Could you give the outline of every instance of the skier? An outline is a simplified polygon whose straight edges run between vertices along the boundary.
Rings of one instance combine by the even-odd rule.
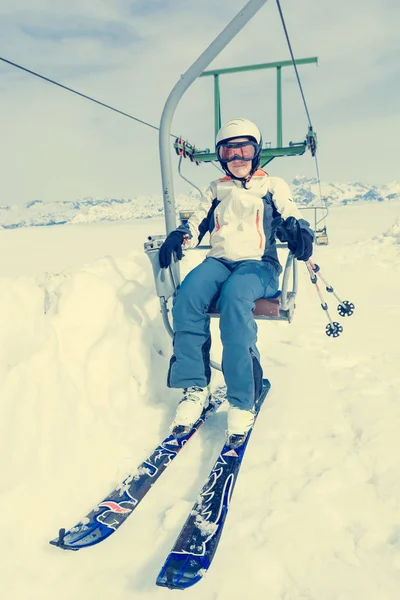
[[[279,276],[282,270],[277,254],[275,238],[288,242],[288,246],[298,260],[307,261],[312,254],[313,233],[292,200],[290,188],[283,179],[270,176],[259,168],[262,146],[262,138],[258,127],[247,119],[235,118],[223,125],[216,137],[216,155],[227,176],[211,183],[202,201],[186,225],[182,225],[168,235],[159,252],[160,268],[169,268],[174,252],[178,261],[183,257],[182,249],[196,246],[206,233],[210,232],[210,249],[205,260],[186,276],[174,299],[173,314],[174,341],[167,381],[169,387],[183,389],[182,399],[178,405],[171,430],[177,437],[186,433],[198,419],[210,400],[209,384],[211,375],[209,352],[211,344],[209,306],[216,298],[220,319],[220,332],[223,349],[222,367],[227,389],[228,408],[227,429],[228,442],[236,446],[243,441],[254,423],[255,413],[254,407],[262,388],[262,370],[256,345],[257,329],[253,314],[255,300],[274,296],[278,290]]]

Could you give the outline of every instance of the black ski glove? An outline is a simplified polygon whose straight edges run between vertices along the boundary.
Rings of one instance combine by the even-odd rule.
[[[307,230],[300,227],[300,225],[295,217],[289,217],[285,220],[280,218],[274,219],[272,224],[275,229],[276,237],[282,242],[287,242],[289,250],[294,254],[295,258],[302,261],[307,261],[311,256],[313,252],[313,237]]]
[[[159,263],[161,268],[167,268],[170,266],[172,259],[172,254],[175,250],[177,260],[181,260],[183,256],[182,245],[184,238],[184,233],[178,230],[174,230],[169,234],[160,248],[159,253]]]

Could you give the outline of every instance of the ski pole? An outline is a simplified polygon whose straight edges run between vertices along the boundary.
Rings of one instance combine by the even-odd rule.
[[[329,322],[325,329],[326,334],[335,338],[339,336],[342,333],[343,329],[342,325],[338,322],[333,321],[329,313],[328,306],[323,297],[318,285],[318,279],[316,273],[313,268],[311,261],[307,261],[305,264],[309,273],[311,282],[314,285],[320,299],[322,309],[324,310],[328,318]]]
[[[339,304],[337,308],[339,315],[343,317],[348,316],[352,316],[355,309],[355,304],[347,300],[343,301],[340,298],[335,292],[333,286],[330,285],[323,276],[318,265],[309,260],[308,262],[310,265],[314,273],[319,273],[319,277],[325,285],[327,293],[333,293],[336,299],[338,300]]]

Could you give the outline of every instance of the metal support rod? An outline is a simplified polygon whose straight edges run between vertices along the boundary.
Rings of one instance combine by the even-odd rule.
[[[278,148],[282,147],[282,75],[281,68],[279,65],[277,68],[277,146]]]
[[[306,143],[300,142],[296,144],[292,143],[288,147],[272,148],[263,148],[261,154],[261,164],[266,164],[276,157],[293,156],[303,155],[306,150]],[[204,162],[208,162],[217,161],[217,156],[215,152],[198,151],[193,153],[193,157],[201,163]]]
[[[286,67],[293,68],[293,60],[287,60],[285,61],[278,61],[267,63],[247,65],[238,67],[225,68],[205,71],[198,77],[214,76],[216,74],[220,75],[227,74],[251,71],[256,70],[270,69],[280,67]],[[310,58],[295,59],[295,65],[301,65],[313,63],[318,64],[318,57],[308,57]]]
[[[183,156],[180,156],[178,164],[178,172],[181,178],[185,181],[190,185],[196,189],[200,195],[201,198],[204,198],[204,195],[201,189],[192,182],[185,177],[182,173],[181,168]]]
[[[288,310],[290,305],[293,303],[297,292],[297,263],[294,259],[294,255],[289,251],[284,271],[282,282],[282,287],[280,301],[280,305],[283,310]],[[288,293],[289,279],[291,273],[292,275],[292,295],[289,301],[287,293]]]
[[[214,113],[215,133],[215,137],[221,127],[221,115],[220,94],[219,79],[219,75],[216,74],[214,77]]]
[[[160,306],[163,322],[167,332],[170,336],[173,341],[174,335],[174,333],[169,320],[168,314],[168,310],[167,301],[164,297],[160,297]]]
[[[178,102],[189,87],[211,62],[227,45],[268,0],[250,0],[193,64],[179,80],[170,93],[164,107],[160,122],[159,143],[160,160],[164,205],[166,229],[167,234],[176,228],[175,201],[174,197],[170,142],[171,124]]]

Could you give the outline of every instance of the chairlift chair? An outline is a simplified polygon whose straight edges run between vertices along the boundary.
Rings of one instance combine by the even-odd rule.
[[[255,319],[266,320],[282,320],[291,322],[293,316],[295,305],[295,299],[297,291],[297,262],[293,260],[293,254],[289,251],[282,277],[282,289],[277,292],[274,297],[258,299],[255,304],[254,313]],[[179,213],[180,220],[182,225],[186,225],[188,221],[193,213],[191,210],[180,210]],[[220,317],[216,307],[216,299],[211,305],[208,312],[209,316],[213,318]],[[200,250],[209,250],[211,246],[202,244],[194,248]],[[287,243],[278,243],[276,248],[287,248]],[[290,292],[288,289],[291,274],[292,276],[292,284]]]
[[[328,245],[328,238],[327,229],[325,225],[323,228],[317,229],[315,231],[315,243],[318,245]]]
[[[255,301],[254,318],[260,320],[292,321],[295,305],[298,283],[298,267],[293,255],[289,250],[281,279],[281,288],[273,298],[261,298]],[[168,269],[161,269],[158,258],[159,250],[166,237],[165,235],[148,236],[148,240],[144,243],[144,250],[152,265],[157,296],[159,297],[161,311],[165,327],[172,338],[174,334],[169,315],[168,301],[175,296],[180,286],[180,275],[178,267],[178,261],[173,261]],[[209,308],[208,315],[212,318],[219,318],[219,313],[216,308],[215,300]],[[200,245],[188,251],[206,250],[211,247],[207,245]],[[287,248],[286,244],[277,243],[277,248]]]

